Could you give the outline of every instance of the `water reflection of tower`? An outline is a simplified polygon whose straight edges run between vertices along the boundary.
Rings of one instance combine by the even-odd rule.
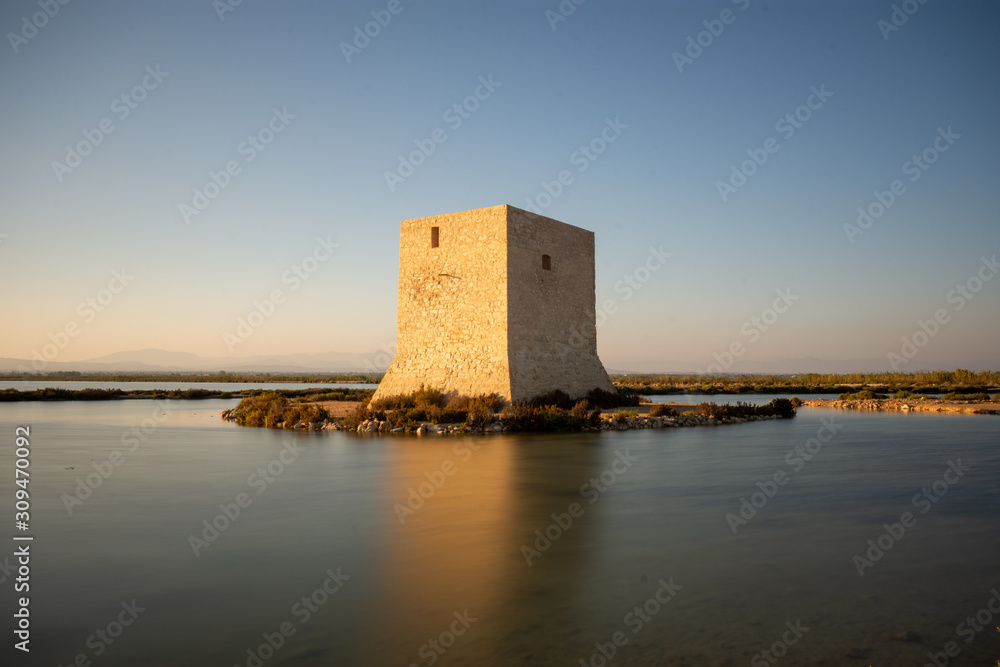
[[[444,637],[444,643],[451,643],[447,634],[454,623],[459,634],[441,662],[448,665],[450,657],[467,656],[471,646],[482,645],[492,631],[484,620],[504,596],[510,549],[508,526],[511,520],[510,444],[502,437],[480,438],[393,441],[386,502],[387,522],[383,524],[386,559],[380,600],[373,612],[378,615],[376,636],[389,637],[389,641],[378,649],[386,658],[382,664],[424,663],[430,654],[441,656],[434,647],[425,646],[429,639]],[[466,611],[478,620],[466,629],[453,615]]]
[[[607,454],[597,443],[599,437],[592,434],[525,434],[516,438],[516,452],[511,458],[511,517],[506,526],[507,536],[504,596],[494,613],[492,664],[576,664],[575,660],[567,660],[589,645],[588,611],[581,603],[592,583],[594,536],[599,524],[600,503],[592,505],[581,494],[581,486],[597,475]],[[572,503],[579,503],[582,513],[564,530],[569,509]]]
[[[412,515],[405,513],[403,524],[392,514],[384,524],[385,560],[380,594],[371,612],[377,615],[373,635],[387,639],[377,652],[383,664],[420,664],[436,651],[425,644],[451,627],[455,613],[468,609],[476,621],[439,660],[438,664],[516,664],[529,653],[562,655],[564,644],[576,645],[571,635],[581,624],[576,603],[587,561],[593,516],[585,516],[557,538],[545,553],[528,567],[520,547],[534,543],[536,528],[544,530],[552,521],[551,514],[565,512],[570,502],[580,502],[594,514],[579,493],[580,485],[595,474],[602,456],[599,448],[581,442],[578,436],[530,436],[395,441],[391,458],[394,464],[388,484],[387,513],[395,502],[405,506],[411,489],[428,496]],[[449,460],[455,469],[437,489],[431,480]]]

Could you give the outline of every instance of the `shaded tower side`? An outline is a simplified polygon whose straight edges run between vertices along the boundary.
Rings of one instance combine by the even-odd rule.
[[[509,399],[511,395],[507,353],[507,251],[506,210],[503,206],[401,221],[396,354],[375,394],[375,398],[408,393],[424,385],[446,391],[469,395],[495,392]]]
[[[507,286],[508,316],[507,339],[513,400],[524,400],[559,389],[574,397],[581,397],[594,388],[615,391],[609,377],[597,355],[595,317],[595,244],[592,232],[513,207],[507,206]]]

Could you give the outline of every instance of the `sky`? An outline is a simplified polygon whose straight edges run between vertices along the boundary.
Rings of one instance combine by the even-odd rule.
[[[1000,196],[999,5],[988,1],[865,2],[518,0],[500,2],[393,0],[345,3],[245,0],[74,2],[8,0],[0,5],[0,156],[0,357],[72,362],[123,351],[155,348],[217,357],[336,352],[366,353],[394,345],[400,220],[503,204],[526,208],[595,232],[598,351],[607,368],[640,371],[768,372],[1000,368]]]

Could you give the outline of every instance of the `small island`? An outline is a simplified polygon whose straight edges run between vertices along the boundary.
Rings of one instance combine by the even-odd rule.
[[[605,392],[599,389],[591,390],[585,399],[575,400],[558,390],[526,402],[509,402],[497,394],[484,394],[476,396],[447,395],[437,389],[422,387],[406,395],[358,401],[338,392],[289,398],[282,390],[261,392],[243,399],[238,406],[222,412],[222,418],[244,426],[291,429],[352,431],[361,434],[414,433],[418,435],[441,434],[544,432],[568,432],[709,426],[794,417],[797,400],[778,398],[764,405],[753,405],[741,402],[721,405],[713,403],[688,404],[640,403],[640,397],[627,391]]]

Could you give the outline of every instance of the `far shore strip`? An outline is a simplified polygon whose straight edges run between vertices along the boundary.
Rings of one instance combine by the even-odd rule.
[[[900,399],[886,398],[879,399],[842,400],[836,399],[809,399],[803,400],[803,407],[813,407],[852,410],[867,411],[930,412],[935,413],[1000,415],[1000,400],[976,401],[965,402],[957,401],[947,401],[939,399]]]

